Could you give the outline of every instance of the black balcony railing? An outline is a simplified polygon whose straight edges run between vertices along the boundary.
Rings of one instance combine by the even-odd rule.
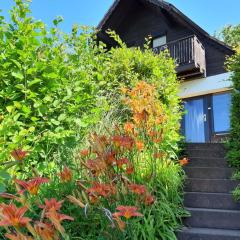
[[[193,35],[174,41],[170,42],[165,45],[160,46],[152,49],[157,54],[158,54],[162,51],[168,49],[169,52],[171,57],[175,60],[177,66],[176,70],[179,75],[185,77],[191,77],[195,75],[205,75],[206,73],[205,49],[202,44],[195,35]]]

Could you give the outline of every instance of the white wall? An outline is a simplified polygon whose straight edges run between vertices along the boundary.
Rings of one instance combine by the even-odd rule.
[[[229,80],[231,73],[225,73],[217,75],[216,75],[204,78],[192,80],[190,81],[185,81],[180,84],[180,88],[179,95],[182,98],[188,98],[202,95],[220,92],[230,90],[232,87],[232,82]]]

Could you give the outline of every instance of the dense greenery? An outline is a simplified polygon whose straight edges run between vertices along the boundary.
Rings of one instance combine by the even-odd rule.
[[[228,154],[229,161],[231,166],[233,166],[238,171],[240,171],[240,54],[236,52],[236,55],[230,59],[228,63],[229,65],[229,69],[233,72],[232,75],[231,79],[233,82],[232,102],[231,113],[231,126],[230,137],[228,145],[229,149]],[[239,187],[234,191],[234,195],[237,200],[240,200],[240,194]]]
[[[218,36],[223,41],[230,46],[233,46],[231,47],[236,48],[240,46],[240,24],[236,25],[228,25],[222,29],[222,30]]]
[[[231,113],[231,128],[229,144],[230,148],[229,156],[232,167],[233,166],[239,169],[240,169],[240,116],[240,55],[236,54],[230,61],[229,59],[229,68],[233,73],[231,77],[231,79],[233,83],[232,102]]]
[[[236,50],[236,54],[232,57],[227,60],[227,64],[228,70],[232,72],[231,79],[233,83],[232,97],[231,116],[231,124],[230,137],[228,143],[227,142],[228,148],[228,157],[230,165],[236,169],[236,173],[233,175],[233,179],[239,180],[240,166],[240,25],[229,25],[224,28],[221,33],[220,36],[227,44],[231,46]],[[233,193],[236,200],[240,200],[240,187],[237,187]]]
[[[52,239],[175,239],[174,231],[178,228],[185,213],[182,206],[182,190],[184,175],[176,155],[181,115],[177,93],[178,87],[174,62],[166,52],[154,56],[146,41],[145,50],[128,48],[114,32],[108,32],[118,43],[118,47],[107,51],[103,43],[96,44],[96,34],[94,29],[74,27],[71,34],[62,33],[58,27],[62,19],[58,18],[53,22],[54,26],[48,29],[43,22],[35,20],[31,17],[27,0],[15,0],[16,5],[11,12],[11,20],[8,24],[2,16],[0,20],[0,167],[1,192],[9,192],[14,195],[2,194],[1,202],[6,203],[0,209],[6,213],[0,216],[0,221],[5,220],[9,209],[14,213],[21,207],[32,220],[30,224],[23,224],[21,228],[10,218],[7,228],[1,229],[2,238],[8,230],[7,238],[11,239],[11,235],[29,235],[29,239],[48,239],[45,234],[52,234]],[[125,214],[119,210],[120,205],[138,207]],[[64,200],[61,210],[57,201]],[[51,200],[51,209],[45,199]],[[43,212],[39,205],[45,205]],[[61,211],[70,216],[60,215]]]
[[[0,115],[0,162],[5,161],[13,149],[24,147],[25,150],[31,150],[31,163],[36,164],[35,159],[42,160],[42,169],[49,169],[50,157],[60,145],[75,145],[78,137],[90,125],[98,121],[100,113],[105,107],[104,100],[99,93],[101,82],[102,61],[101,48],[96,46],[85,29],[79,34],[78,27],[74,27],[71,34],[63,34],[57,29],[57,25],[61,22],[61,18],[54,20],[54,27],[47,31],[45,24],[32,18],[29,14],[28,4],[16,0],[17,5],[11,13],[11,23],[5,23],[1,17],[0,28]]]

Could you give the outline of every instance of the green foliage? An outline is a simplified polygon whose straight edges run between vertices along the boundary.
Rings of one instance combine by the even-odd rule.
[[[239,46],[240,44],[240,24],[236,25],[228,25],[222,29],[218,37],[222,40],[227,44],[235,48]]]
[[[231,79],[233,83],[232,97],[231,116],[231,123],[230,138],[228,144],[228,156],[229,162],[232,167],[236,168],[236,172],[233,176],[234,179],[239,180],[240,176],[239,172],[240,170],[240,50],[240,25],[235,26],[230,26],[225,28],[222,33],[226,42],[235,48],[236,54],[232,57],[228,59],[227,63],[228,69],[232,72]],[[233,191],[233,195],[236,201],[240,201],[240,188],[239,186]]]
[[[232,193],[235,201],[240,201],[240,186],[236,187],[236,188]]]
[[[103,109],[107,106],[104,99],[99,94],[99,79],[101,68],[103,48],[95,46],[93,34],[88,33],[90,29],[84,28],[79,34],[79,28],[74,26],[71,34],[65,34],[60,32],[56,26],[62,21],[61,17],[54,20],[54,26],[48,31],[44,23],[31,18],[27,1],[16,0],[16,5],[11,12],[11,23],[5,23],[2,16],[0,23],[0,142],[0,162],[7,161],[10,152],[14,149],[22,147],[33,152],[31,160],[36,159],[48,159],[44,164],[43,168],[48,168],[49,158],[56,150],[59,145],[74,145],[89,126],[97,121]]]
[[[232,177],[233,180],[240,180],[240,171],[236,171],[236,173],[235,171]]]
[[[239,170],[240,170],[240,120],[239,122],[240,116],[240,54],[238,53],[228,61],[229,69],[229,70],[233,72],[231,78],[231,79],[233,83],[232,100],[231,115],[231,127],[229,143],[228,142],[229,148],[228,156],[231,165]]]
[[[132,87],[139,81],[145,81],[156,86],[159,94],[159,98],[163,104],[165,113],[167,115],[168,121],[165,126],[167,136],[166,136],[168,148],[172,148],[177,149],[177,143],[180,139],[179,133],[181,114],[178,94],[179,82],[176,77],[174,60],[170,58],[168,52],[163,52],[158,55],[154,55],[151,49],[146,45],[144,50],[137,48],[128,48],[118,37],[114,32],[109,32],[109,33],[121,47],[117,48],[112,48],[110,51],[110,60],[105,68],[104,74],[104,78],[107,83],[106,91],[109,93],[111,92],[112,100],[109,101],[112,102],[119,98],[119,91],[114,91],[120,87]],[[118,109],[122,110],[118,105]]]

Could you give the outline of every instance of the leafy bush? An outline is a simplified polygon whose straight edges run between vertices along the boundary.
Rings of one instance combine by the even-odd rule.
[[[37,164],[36,159],[42,160],[43,169],[49,168],[50,157],[61,144],[73,146],[88,126],[98,121],[102,111],[106,109],[104,100],[99,94],[99,75],[98,71],[101,67],[103,48],[95,46],[94,35],[89,33],[87,29],[83,29],[80,33],[78,27],[74,26],[71,34],[65,34],[60,32],[57,27],[62,20],[61,18],[54,20],[54,26],[48,31],[46,26],[43,22],[34,20],[29,14],[29,6],[25,1],[15,0],[16,4],[11,13],[11,23],[5,23],[2,16],[0,22],[0,92],[0,162],[5,161],[11,151],[23,147],[32,151],[31,158],[32,164]]]
[[[240,170],[240,120],[239,122],[240,116],[240,54],[238,53],[233,57],[229,60],[228,65],[229,63],[229,69],[233,72],[231,78],[231,79],[233,83],[232,100],[231,115],[231,127],[229,143],[229,151],[228,155],[231,166],[232,166]]]
[[[113,89],[126,86],[133,87],[137,82],[142,80],[155,86],[158,92],[158,96],[162,103],[162,106],[169,121],[165,123],[166,135],[166,140],[168,143],[168,147],[177,149],[177,141],[179,141],[179,131],[181,115],[179,100],[178,95],[179,83],[176,76],[174,59],[170,58],[168,52],[163,52],[158,55],[153,55],[152,50],[148,48],[148,44],[145,45],[144,51],[139,48],[128,48],[113,32],[109,32],[112,38],[119,44],[120,48],[112,48],[110,52],[110,62],[108,62],[108,67],[105,68],[104,77],[108,83],[109,88],[106,88],[109,93]],[[114,95],[114,100],[119,97]],[[115,91],[115,95],[120,93]]]
[[[234,48],[239,48],[240,44],[240,24],[236,24],[238,25],[228,25],[223,28],[220,32],[217,37],[221,40],[223,41],[230,46],[232,46]]]

